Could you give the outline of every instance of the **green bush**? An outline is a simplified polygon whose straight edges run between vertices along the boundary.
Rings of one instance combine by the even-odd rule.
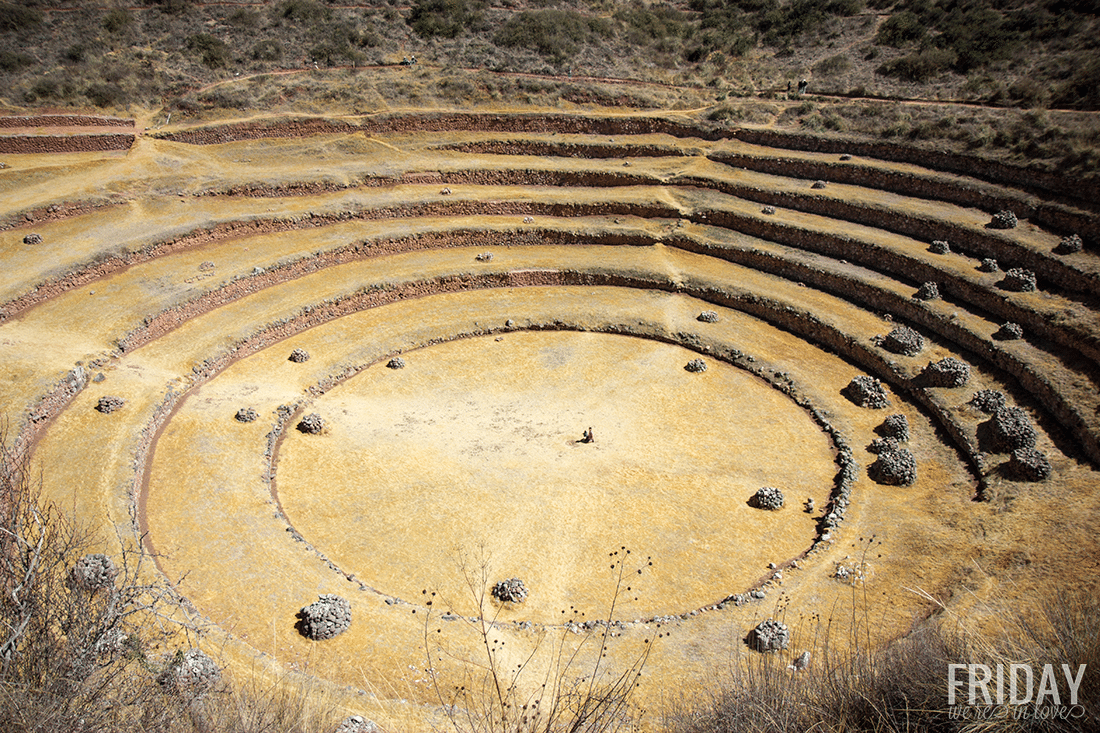
[[[563,60],[574,55],[580,45],[594,41],[610,33],[610,28],[606,21],[584,16],[574,11],[564,10],[540,10],[520,12],[506,22],[494,37],[494,42],[501,46],[531,48],[543,55]]]
[[[882,23],[875,36],[875,44],[886,45],[900,48],[909,43],[921,40],[926,34],[926,27],[919,17],[911,11],[903,11],[892,16]]]
[[[463,32],[480,23],[484,3],[473,0],[418,0],[412,7],[406,21],[411,28],[422,38],[440,37],[455,38]]]
[[[853,65],[849,57],[845,54],[839,54],[825,59],[820,62],[813,67],[814,73],[819,76],[827,77],[842,74],[851,70]]]
[[[207,34],[197,34],[187,38],[186,45],[188,49],[201,55],[201,60],[203,64],[211,68],[220,68],[228,66],[231,59],[230,47],[223,41]]]
[[[957,55],[950,49],[929,48],[882,64],[876,69],[876,73],[918,83],[925,83],[937,76],[947,71],[956,63]]]
[[[630,5],[616,10],[613,17],[625,26],[627,39],[633,44],[638,45],[651,42],[684,37],[688,32],[687,25],[682,13],[667,7],[649,6],[637,1]]]
[[[35,63],[33,58],[28,55],[23,53],[4,50],[0,52],[0,71],[14,72],[30,66]]]
[[[132,15],[124,8],[115,8],[108,12],[105,16],[102,23],[103,28],[110,33],[117,33],[122,31],[129,27],[132,23],[133,19]]]
[[[42,22],[43,14],[38,9],[4,2],[0,4],[0,31],[20,31],[34,26]]]

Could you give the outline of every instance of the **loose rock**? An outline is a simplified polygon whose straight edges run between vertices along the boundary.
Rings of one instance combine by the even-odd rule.
[[[297,615],[300,620],[298,626],[301,634],[313,640],[326,640],[334,637],[346,631],[350,626],[352,620],[350,604],[346,599],[334,594],[319,595],[319,600],[301,609]]]
[[[513,603],[521,603],[525,601],[528,595],[528,591],[521,579],[514,577],[496,583],[491,591],[493,597],[502,602]]]
[[[494,255],[490,252],[483,252],[476,255],[475,260],[481,262],[487,262],[492,260]]]
[[[858,375],[842,390],[842,394],[858,406],[874,409],[881,409],[889,406],[890,402],[882,383],[876,378],[866,375]]]

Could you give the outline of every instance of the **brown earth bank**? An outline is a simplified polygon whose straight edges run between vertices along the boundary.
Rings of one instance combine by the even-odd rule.
[[[43,114],[41,115],[0,115],[0,128],[74,127],[134,127],[136,123],[134,119],[86,115],[56,114]]]
[[[135,134],[83,134],[67,136],[47,135],[0,135],[0,154],[37,154],[115,151],[128,150],[134,144]]]

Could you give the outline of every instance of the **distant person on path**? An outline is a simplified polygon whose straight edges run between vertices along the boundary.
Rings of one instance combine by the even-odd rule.
[[[805,79],[801,79],[798,85],[798,96],[802,96],[806,91],[808,87],[808,81]]]

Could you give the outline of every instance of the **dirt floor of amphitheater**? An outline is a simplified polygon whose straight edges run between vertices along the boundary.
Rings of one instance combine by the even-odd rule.
[[[503,625],[490,632],[511,667],[535,652],[535,676],[552,667],[556,645],[581,648],[576,667],[593,668],[600,648],[576,623],[604,618],[617,590],[616,628],[603,665],[621,670],[652,644],[638,700],[654,711],[688,681],[709,685],[744,651],[743,636],[764,617],[781,617],[795,630],[790,655],[819,644],[827,626],[842,627],[853,617],[880,642],[897,637],[930,613],[993,629],[1003,608],[1038,603],[1065,586],[1096,581],[1096,472],[1087,462],[1047,444],[1056,476],[1040,486],[1008,485],[995,502],[975,502],[975,478],[923,411],[895,395],[895,410],[908,415],[922,472],[916,485],[902,488],[877,485],[861,471],[842,530],[815,546],[816,529],[802,501],[825,505],[836,473],[834,445],[806,412],[760,377],[710,357],[705,373],[688,373],[683,365],[698,354],[673,343],[605,332],[613,314],[647,314],[670,332],[690,328],[704,303],[664,292],[623,297],[613,289],[519,288],[426,296],[366,311],[317,326],[228,366],[218,377],[189,393],[156,443],[143,517],[165,573],[214,626],[207,645],[222,654],[238,679],[262,666],[317,675],[353,692],[347,707],[397,731],[440,721],[425,668],[433,654],[444,684],[461,682],[465,660],[481,660],[477,631],[443,614],[476,615],[463,571],[488,558],[489,580],[521,576],[532,592],[523,606],[489,606]],[[272,503],[247,512],[270,514],[262,532],[220,546],[203,543],[197,500],[230,519],[251,499],[223,489],[211,464],[233,464],[258,487],[271,411],[247,429],[224,417],[256,400],[271,406],[300,397],[366,333],[406,362],[392,370],[381,357],[353,377],[309,398],[303,409],[327,417],[325,433],[307,436],[287,426],[275,450]],[[834,397],[859,368],[776,327],[735,311],[720,310],[723,334],[763,363],[782,367],[827,402],[832,420],[846,430],[862,469],[875,459],[865,448],[884,415]],[[131,154],[71,154],[51,159],[40,179],[54,166],[76,200],[84,174],[126,177],[170,162],[192,172],[212,164],[204,179],[247,179],[253,165],[144,139]],[[76,437],[103,417],[90,410],[99,389],[80,395],[35,448],[48,487],[52,475],[76,475],[87,460]],[[328,642],[309,642],[293,630],[292,613],[325,591],[352,597],[355,622],[348,633]],[[39,335],[34,360],[61,368],[110,351],[108,340],[54,342]],[[143,378],[156,380],[157,346],[126,355],[106,369],[105,388]],[[786,507],[765,513],[746,503],[757,487],[774,484],[788,488]],[[503,322],[552,323],[558,309],[572,314],[572,329],[504,330]],[[308,371],[287,379],[286,353],[298,345],[313,354]],[[865,563],[868,582],[852,584],[834,578],[837,566]],[[764,599],[716,607],[728,594],[765,589]],[[615,583],[622,547],[638,580]],[[58,310],[104,284],[93,283],[48,305]],[[284,147],[313,169],[299,141]],[[845,630],[833,642],[843,646],[855,638]],[[16,165],[31,164],[35,156],[10,156]],[[121,183],[123,203],[136,194]],[[595,442],[578,441],[591,426]],[[373,143],[376,165],[388,165]]]

